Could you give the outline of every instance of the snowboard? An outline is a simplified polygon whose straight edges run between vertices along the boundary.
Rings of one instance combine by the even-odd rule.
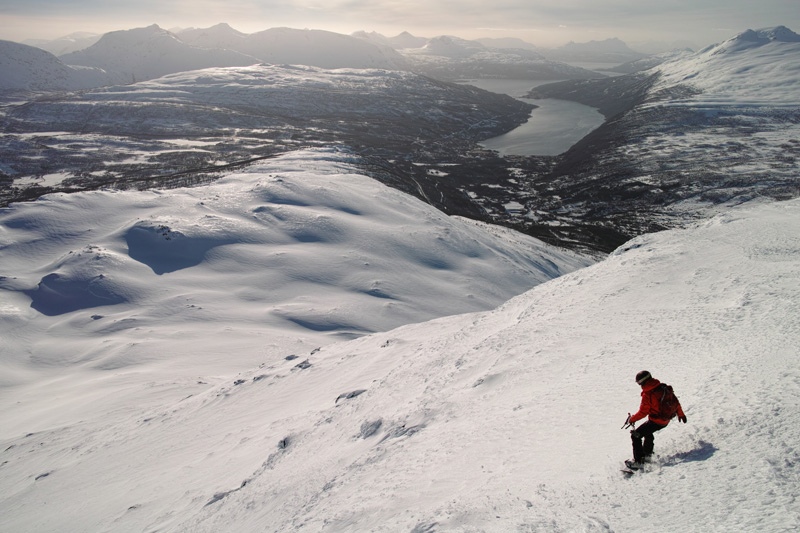
[[[632,460],[625,460],[623,463],[624,466],[621,469],[621,471],[625,477],[630,477],[638,473],[642,473],[645,471],[643,465],[638,465]]]

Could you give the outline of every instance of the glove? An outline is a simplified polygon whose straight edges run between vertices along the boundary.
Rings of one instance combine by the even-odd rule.
[[[684,414],[683,416],[679,415],[678,417],[679,421],[685,424],[686,422],[687,424],[687,418]]]

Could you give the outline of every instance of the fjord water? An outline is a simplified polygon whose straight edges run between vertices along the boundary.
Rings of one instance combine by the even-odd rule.
[[[522,101],[538,106],[532,112],[528,121],[508,133],[480,142],[481,146],[496,151],[502,156],[511,155],[529,156],[542,155],[557,155],[564,152],[593,130],[603,123],[604,117],[594,108],[570,101],[553,99],[528,99],[523,97],[531,88],[547,83],[533,80],[496,80],[471,80],[467,83],[483,89],[512,96]]]

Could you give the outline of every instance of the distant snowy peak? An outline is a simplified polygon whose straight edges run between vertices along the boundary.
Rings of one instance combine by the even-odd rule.
[[[617,53],[631,53],[633,52],[624,42],[617,38],[612,38],[601,41],[591,41],[584,43],[580,43],[570,42],[562,46],[560,49],[570,51],[583,51],[589,49],[597,51]]]
[[[778,27],[755,30],[747,30],[734,39],[761,42],[768,42],[772,41],[787,42],[800,42],[800,36],[796,33],[784,26],[778,26]]]
[[[661,74],[656,91],[672,86],[687,85],[703,93],[691,98],[691,105],[715,106],[771,106],[796,107],[800,99],[800,36],[784,27],[755,31],[749,30],[720,44],[712,46],[694,54],[682,55],[657,67]]]
[[[490,48],[479,42],[446,35],[430,39],[424,47],[403,49],[400,51],[413,66],[414,71],[423,73],[432,77],[447,80],[480,79],[534,79],[539,80],[588,79],[602,76],[582,68],[551,60],[532,50],[521,48]]]
[[[204,48],[219,48],[237,50],[242,42],[248,35],[236,30],[226,23],[221,23],[208,28],[193,28],[181,30],[175,33],[178,38],[185,43]]]
[[[470,41],[456,37],[450,36],[441,36],[430,39],[423,48],[429,54],[447,57],[455,59],[468,57],[487,50],[485,46],[476,41]]]
[[[715,54],[732,53],[756,47],[773,44],[790,43],[800,43],[800,36],[796,33],[784,26],[778,26],[778,27],[755,30],[749,29],[726,41],[720,44],[708,47],[702,52],[710,52]]]
[[[391,46],[390,40],[385,36],[381,34],[376,32],[357,31],[351,34],[351,36],[354,37],[384,45]]]
[[[425,45],[428,39],[421,37],[417,37],[406,31],[405,31],[389,39],[389,40],[395,48],[401,49],[410,48],[419,48]]]
[[[621,63],[632,61],[646,56],[631,49],[622,41],[616,38],[612,38],[601,41],[591,41],[584,43],[571,42],[558,48],[552,49],[539,49],[540,54],[549,59],[567,62],[598,62]]]
[[[304,30],[289,28],[273,28],[249,35],[243,40],[241,51],[273,64],[297,64],[329,69],[352,68],[405,69],[405,59],[389,46],[350,36],[322,30]]]
[[[33,39],[23,41],[23,44],[37,47],[58,56],[86,48],[96,43],[101,37],[101,35],[87,32],[75,32],[54,40]]]
[[[428,39],[423,37],[417,37],[405,31],[394,37],[388,37],[376,32],[357,31],[352,34],[353,37],[366,40],[378,44],[391,47],[396,50],[410,49],[415,48],[421,48],[427,44]]]
[[[519,49],[533,51],[537,50],[536,46],[518,38],[480,38],[475,40],[490,48],[505,49]]]
[[[69,91],[92,88],[115,83],[120,80],[100,69],[80,67],[73,67],[66,65],[51,53],[36,47],[9,41],[0,41],[0,91],[6,92],[19,91]]]
[[[139,81],[160,77],[167,74],[213,67],[245,66],[258,63],[258,59],[232,50],[200,48],[183,42],[170,32],[154,24],[149,27],[118,31],[105,34],[96,44],[84,50],[61,56],[61,60],[67,64],[90,66],[121,73],[130,81]]]

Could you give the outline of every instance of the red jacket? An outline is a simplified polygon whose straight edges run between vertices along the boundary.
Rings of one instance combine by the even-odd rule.
[[[660,394],[653,392],[655,388],[659,386],[661,382],[655,378],[651,378],[643,385],[641,394],[642,398],[639,410],[630,418],[630,423],[632,424],[648,416],[650,421],[663,425],[667,425],[670,421],[652,417],[650,413],[657,413],[659,404],[661,399]],[[679,402],[677,415],[680,417],[685,416]]]

